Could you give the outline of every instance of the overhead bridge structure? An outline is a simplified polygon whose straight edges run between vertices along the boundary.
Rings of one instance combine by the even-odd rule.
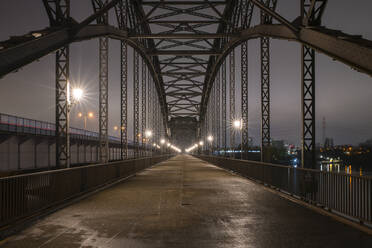
[[[223,182],[217,168],[203,170],[203,163],[209,162],[276,189],[311,205],[335,211],[367,225],[371,224],[372,178],[341,176],[315,171],[315,116],[316,54],[320,53],[340,62],[361,73],[372,76],[372,41],[323,26],[322,17],[327,14],[327,0],[299,0],[298,14],[286,19],[277,9],[278,5],[293,4],[283,0],[192,0],[188,1],[154,0],[91,0],[91,14],[79,22],[70,15],[73,5],[71,0],[41,0],[49,20],[48,28],[33,30],[21,36],[16,36],[0,42],[0,78],[17,71],[23,67],[51,53],[55,54],[55,123],[54,134],[56,167],[60,169],[50,173],[22,176],[18,179],[8,178],[0,179],[0,190],[5,191],[0,199],[0,228],[8,226],[26,217],[36,214],[40,209],[53,207],[70,198],[75,198],[131,176],[186,149],[200,158],[192,158],[188,155],[179,155],[162,166],[162,170],[168,166],[176,164],[177,172],[195,176],[197,171],[208,177],[208,170],[217,178],[210,178],[209,183]],[[271,164],[271,89],[270,84],[271,48],[270,43],[273,38],[301,44],[298,54],[301,59],[301,164],[301,169]],[[100,44],[97,53],[99,60],[99,130],[97,140],[97,157],[100,164],[93,167],[71,168],[70,119],[69,115],[72,105],[70,93],[70,44],[96,38]],[[250,142],[248,124],[250,120],[248,113],[248,42],[253,39],[260,40],[259,63],[261,69],[260,92],[261,115],[260,162],[248,162]],[[120,140],[115,140],[115,149],[121,152],[114,157],[121,162],[111,163],[109,131],[109,62],[110,40],[120,41],[120,107]],[[51,187],[63,188],[63,182],[71,177],[71,186],[66,192],[62,190],[53,198],[50,191]],[[233,151],[239,147],[242,161],[229,159],[226,151]],[[241,139],[236,139],[232,125],[240,129]],[[339,181],[346,191],[339,191]],[[189,204],[186,197],[181,206]],[[183,178],[192,182],[197,179]],[[159,194],[168,194],[159,189]],[[19,192],[14,197],[10,192]],[[130,136],[134,140],[128,145]],[[155,178],[151,183],[158,185]],[[181,163],[190,165],[187,169]],[[183,180],[183,188],[188,186]],[[2,205],[4,198],[8,203]],[[150,169],[156,174],[156,169]]]

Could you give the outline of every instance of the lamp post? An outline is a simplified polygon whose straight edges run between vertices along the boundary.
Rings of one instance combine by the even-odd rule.
[[[161,150],[160,151],[162,155],[164,151],[164,146],[166,142],[166,141],[163,137],[160,141],[161,146]]]
[[[242,123],[241,119],[236,119],[238,120],[234,120],[233,123],[233,128],[239,131],[241,131],[242,127]],[[233,158],[235,158],[235,144],[233,144],[232,150],[233,154]],[[242,146],[241,148],[241,159],[242,157]],[[241,136],[240,138],[242,139],[242,132],[240,132]],[[234,133],[233,135],[235,135]]]
[[[210,148],[211,154],[208,155],[213,155],[213,136],[211,135],[210,134],[207,138],[207,139],[210,144],[211,150]]]
[[[86,131],[87,127],[87,119],[89,118],[93,118],[94,116],[93,112],[84,113],[80,112],[79,111],[78,116],[79,118],[83,118],[84,120],[84,128]]]
[[[149,139],[153,136],[153,132],[152,131],[147,129],[145,132],[145,138],[146,144],[151,140]],[[147,152],[147,148],[145,148],[146,153]],[[151,154],[152,152],[152,147],[151,149]]]
[[[67,120],[71,119],[70,118],[70,114],[72,106],[77,103],[81,101],[84,93],[82,89],[78,88],[73,88],[71,92],[70,89],[70,85],[68,81],[67,88],[67,112],[66,114]],[[66,141],[67,152],[66,167],[69,168],[70,166],[70,149],[69,130],[70,126],[69,125],[69,121],[68,121],[67,122],[66,131],[66,135],[67,143]],[[69,93],[72,92],[72,94]]]
[[[203,148],[204,142],[203,141],[199,141],[200,153],[203,154]]]

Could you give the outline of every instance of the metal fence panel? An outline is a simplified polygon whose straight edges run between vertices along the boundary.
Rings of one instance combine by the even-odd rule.
[[[372,177],[352,175],[343,173],[327,172],[318,170],[297,168],[289,166],[278,165],[253,161],[248,161],[212,156],[200,155],[199,158],[226,169],[237,173],[248,178],[253,179],[284,192],[298,197],[307,202],[357,219],[361,222],[368,223],[372,223]]]

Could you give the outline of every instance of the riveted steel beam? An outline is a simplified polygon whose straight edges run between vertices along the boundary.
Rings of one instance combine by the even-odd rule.
[[[150,56],[173,55],[171,56],[182,56],[201,55],[205,55],[216,56],[221,54],[221,52],[208,50],[158,50],[156,51],[149,51],[148,54]]]
[[[139,143],[141,135],[139,127],[139,75],[139,55],[134,49],[133,60],[133,127],[134,147],[135,145],[134,152],[134,157],[137,158],[139,157]]]
[[[238,37],[238,34],[224,34],[226,33],[218,34],[210,33],[196,34],[192,33],[188,34],[176,33],[171,33],[169,34],[137,34],[129,35],[129,38],[134,39],[214,39],[230,37]]]
[[[128,49],[126,41],[121,41],[120,52],[121,50],[120,59],[120,64],[121,72],[120,77],[121,95],[120,100],[121,98],[120,111],[121,115],[120,121],[121,125],[120,126],[121,148],[121,159],[123,160],[128,158],[128,91],[127,93],[128,87],[128,67],[127,63],[128,53]],[[118,25],[120,29],[126,29],[127,25],[127,14],[126,10],[127,6],[125,0],[121,0],[115,8],[116,16],[118,21]]]
[[[69,110],[70,106],[69,92],[70,88],[69,81],[69,44],[56,51],[56,166],[60,168],[63,167],[70,167],[70,149],[69,126]],[[46,0],[44,2],[50,11],[55,13],[54,17],[50,15],[50,21],[52,25],[57,25],[70,17],[70,1],[66,0],[64,1],[54,2],[54,8],[51,6],[46,4]],[[51,5],[51,0],[47,2]],[[48,14],[53,15],[49,11]]]
[[[270,154],[268,154],[268,150],[271,144],[271,140],[270,113],[271,109],[270,108],[270,37],[261,37],[260,42],[261,68],[261,162],[271,162]],[[268,14],[261,10],[261,24],[272,24],[272,16],[268,15]],[[277,0],[265,0],[264,3],[270,10],[275,11],[277,3]]]

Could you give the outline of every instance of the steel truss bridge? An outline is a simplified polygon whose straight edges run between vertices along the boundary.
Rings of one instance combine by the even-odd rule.
[[[235,141],[232,134],[228,142],[228,120],[238,119],[236,108],[240,108],[242,124],[242,151],[248,150],[248,40],[259,39],[261,44],[261,151],[261,159],[265,162],[267,149],[271,144],[270,122],[270,39],[281,39],[301,43],[302,66],[302,159],[304,167],[312,167],[315,159],[315,52],[322,53],[353,68],[358,71],[372,76],[372,42],[364,39],[359,36],[349,35],[341,31],[328,29],[322,25],[322,20],[327,4],[327,0],[300,0],[301,4],[298,15],[289,20],[283,17],[275,8],[284,1],[270,0],[197,0],[193,1],[143,0],[92,0],[92,14],[79,23],[70,16],[70,0],[42,0],[49,19],[49,27],[42,30],[36,30],[19,37],[14,37],[0,43],[0,76],[16,71],[20,68],[50,53],[56,53],[56,127],[57,147],[56,157],[58,165],[62,167],[69,165],[69,106],[68,93],[70,73],[69,68],[70,55],[69,44],[95,38],[99,39],[99,158],[102,163],[108,162],[108,62],[109,40],[114,39],[121,41],[121,99],[121,159],[128,158],[128,119],[133,121],[133,134],[137,157],[141,156],[141,146],[145,145],[144,132],[148,127],[154,131],[156,141],[162,138],[170,139],[176,128],[168,124],[180,120],[187,120],[195,124],[192,129],[196,140],[206,140],[208,135],[213,134],[214,138],[212,149],[225,150],[234,147]],[[129,46],[134,51],[133,61],[128,61]],[[116,23],[109,23],[109,14],[115,15]],[[128,74],[128,63],[133,63],[133,73]],[[128,94],[133,94],[133,104],[128,104]],[[241,84],[241,91],[237,95],[236,82]],[[236,80],[236,70],[241,70],[241,78]],[[128,107],[133,107],[133,116],[128,116]],[[128,84],[133,84],[133,92],[128,92]],[[235,100],[241,97],[241,106],[237,106]],[[241,67],[236,69],[236,62],[240,58]],[[241,49],[239,58],[235,55],[236,49]]]

